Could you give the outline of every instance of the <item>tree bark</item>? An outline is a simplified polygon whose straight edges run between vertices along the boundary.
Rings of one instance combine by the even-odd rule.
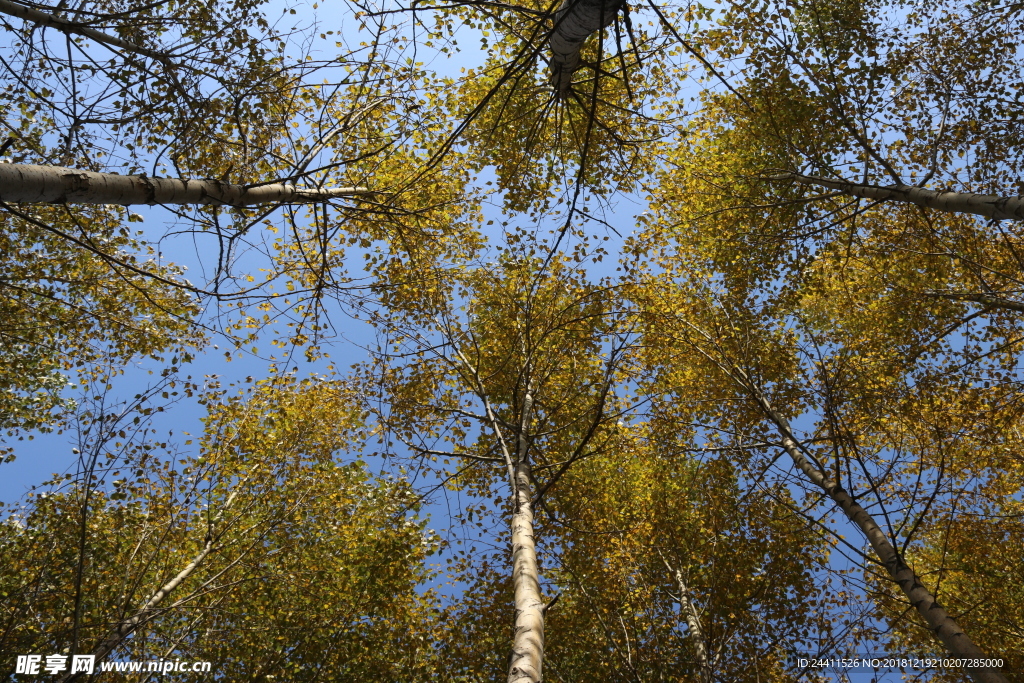
[[[532,492],[530,466],[525,460],[516,467],[516,507],[511,524],[515,610],[515,632],[507,683],[540,683],[542,679],[542,669],[544,645],[544,602],[541,597],[536,552],[534,538]]]
[[[787,421],[777,413],[760,390],[743,377],[765,414],[777,425],[783,446],[797,467],[818,487],[842,509],[848,519],[862,531],[885,568],[911,604],[924,619],[930,629],[954,657],[988,659],[987,655],[972,641],[921,582],[912,568],[908,565],[870,514],[837,482],[829,478],[810,461],[801,450]],[[998,670],[991,668],[964,668],[975,683],[1009,683]]]
[[[904,185],[880,186],[853,183],[845,180],[825,178],[794,173],[772,175],[770,179],[779,181],[788,180],[807,185],[816,185],[835,190],[847,195],[871,199],[907,203],[952,213],[964,213],[978,215],[997,220],[1024,220],[1024,197],[1005,197],[972,193],[964,193],[949,191],[939,191]]]
[[[101,32],[79,23],[73,22],[6,0],[0,0],[0,13],[12,16],[43,26],[54,28],[64,33],[80,35],[110,46],[133,53],[153,58],[163,62],[169,59],[167,55],[161,52],[149,49]]]
[[[683,614],[687,624],[690,636],[695,644],[698,667],[698,680],[702,683],[713,683],[713,661],[708,649],[704,631],[701,624],[697,611],[690,597],[690,592],[681,572],[678,568],[672,567],[663,556],[663,561],[668,569],[674,576],[680,592],[679,600]]]
[[[374,193],[366,188],[355,187],[322,189],[305,189],[282,183],[253,186],[236,185],[214,180],[193,180],[147,177],[143,175],[124,175],[94,172],[55,166],[0,163],[0,201],[19,203],[69,203],[130,205],[179,204],[205,204],[240,206],[274,203],[315,203],[341,197]]]
[[[623,4],[622,0],[563,0],[555,14],[555,26],[548,41],[552,54],[549,64],[550,68],[550,81],[558,97],[564,98],[567,94],[571,84],[573,73],[580,67],[580,50],[583,44],[591,35],[612,23]]]
[[[513,487],[515,506],[511,526],[515,612],[515,631],[509,666],[508,683],[541,683],[544,648],[544,618],[545,604],[541,597],[533,524],[532,472],[529,460],[529,440],[527,433],[532,418],[533,398],[529,384],[524,395],[517,442]]]

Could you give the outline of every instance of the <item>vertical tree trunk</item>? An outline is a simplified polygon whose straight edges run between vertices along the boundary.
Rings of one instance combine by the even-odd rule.
[[[512,518],[511,530],[513,558],[513,573],[515,608],[515,632],[507,683],[539,683],[542,679],[542,669],[544,646],[544,603],[541,597],[537,560],[534,537],[531,475],[529,463],[522,460],[516,468],[516,508]]]
[[[682,612],[687,624],[690,636],[693,640],[696,650],[698,669],[698,679],[700,683],[713,683],[713,661],[708,648],[704,631],[695,607],[690,597],[689,589],[680,570],[671,566],[663,555],[662,559],[669,571],[673,574],[680,592],[679,597]]]
[[[964,213],[978,215],[997,220],[1011,219],[1024,220],[1024,197],[1008,197],[948,191],[938,191],[905,185],[881,186],[854,183],[844,180],[831,179],[794,173],[772,175],[771,180],[791,180],[801,184],[820,186],[835,190],[847,195],[871,199],[901,202],[953,213]]]
[[[573,73],[580,67],[580,50],[583,44],[591,35],[612,23],[623,4],[621,0],[563,0],[555,14],[555,26],[548,41],[552,54],[550,62],[550,79],[557,95],[562,98],[568,93]]]
[[[912,568],[908,565],[870,514],[836,481],[831,480],[804,455],[794,437],[787,421],[775,411],[761,391],[744,376],[746,382],[765,413],[777,426],[784,448],[798,468],[842,509],[848,519],[864,533],[880,561],[911,604],[924,619],[930,629],[951,654],[958,658],[973,659],[988,659],[987,655],[972,641],[921,582]],[[977,683],[1009,683],[997,669],[965,667],[965,671]]]
[[[534,531],[532,472],[529,459],[529,440],[527,435],[532,416],[533,400],[532,389],[528,382],[523,401],[517,440],[513,488],[515,506],[511,526],[515,612],[515,633],[509,668],[508,683],[541,683],[544,649],[544,603],[541,597]]]

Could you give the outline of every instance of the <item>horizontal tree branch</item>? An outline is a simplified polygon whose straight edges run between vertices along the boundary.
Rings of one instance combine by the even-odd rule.
[[[992,294],[984,293],[956,293],[928,292],[925,294],[938,298],[943,298],[952,300],[969,301],[981,304],[988,307],[997,308],[1001,308],[1020,312],[1024,312],[1024,303],[1023,303]]]
[[[101,43],[140,55],[149,57],[164,62],[168,60],[169,56],[162,52],[149,49],[113,36],[101,32],[79,23],[66,20],[51,14],[27,7],[8,0],[0,0],[0,13],[12,16],[43,26],[54,28],[64,33],[80,35]]]
[[[504,463],[503,458],[479,456],[472,454],[433,450],[410,446],[412,448],[425,455],[429,455],[441,457],[467,459],[475,461],[491,463]]]
[[[196,180],[147,177],[143,175],[124,175],[94,172],[62,167],[25,164],[0,164],[0,201],[22,203],[70,203],[136,205],[173,204],[191,204],[241,206],[275,203],[316,203],[336,198],[375,193],[366,188],[356,187],[317,189],[306,189],[279,182],[252,187],[227,183],[215,180]]]
[[[779,181],[791,180],[801,184],[825,187],[853,196],[883,201],[896,201],[953,213],[962,213],[978,215],[997,220],[1024,220],[1024,197],[1005,197],[985,194],[930,190],[906,185],[880,186],[854,183],[849,181],[789,172],[771,176],[767,179]]]

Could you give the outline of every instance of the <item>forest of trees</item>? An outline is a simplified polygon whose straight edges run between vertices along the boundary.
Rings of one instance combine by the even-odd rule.
[[[930,671],[888,666],[849,679],[1024,683],[1024,57],[1020,32],[1024,4],[1010,0],[720,0],[710,3],[602,0],[410,0],[259,4],[258,0],[0,0],[0,434],[0,478],[15,458],[50,458],[59,474],[0,512],[0,679],[29,681],[18,655],[54,655],[49,680],[199,680],[197,673],[85,674],[59,662],[78,654],[105,661],[208,660],[220,681],[756,682],[845,680],[842,668],[813,668],[806,659],[857,656],[946,659]],[[31,450],[28,439],[50,433],[76,447],[68,457]],[[222,383],[232,357],[263,374]]]

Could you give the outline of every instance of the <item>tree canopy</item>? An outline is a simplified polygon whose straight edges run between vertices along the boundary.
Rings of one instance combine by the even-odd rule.
[[[833,680],[853,673],[805,663],[875,653],[941,665],[879,664],[873,677],[1024,682],[1024,576],[1020,439],[1024,292],[1020,2],[948,0],[932,3],[795,0],[667,4],[580,0],[354,2],[344,7],[213,0],[207,3],[0,0],[3,145],[1,154],[0,422],[11,458],[24,438],[55,429],[77,435],[76,465],[6,511],[0,523],[0,651],[117,661],[208,660],[227,679],[271,680],[746,681]],[[194,401],[207,412],[200,425],[173,423],[179,439],[158,434]],[[263,373],[243,379],[208,352],[219,347]],[[154,372],[132,400],[115,393],[140,367]]]

